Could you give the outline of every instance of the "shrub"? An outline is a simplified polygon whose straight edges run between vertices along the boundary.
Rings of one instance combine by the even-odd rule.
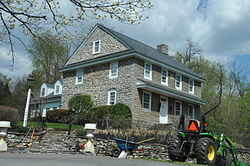
[[[69,101],[68,105],[69,109],[70,112],[75,113],[85,113],[90,109],[91,109],[93,105],[93,101],[92,101],[90,96],[89,95],[85,95],[80,94],[73,96]]]
[[[92,101],[90,96],[89,95],[85,95],[79,94],[78,95],[74,95],[74,96],[70,98],[68,105],[69,111],[69,124],[68,135],[70,135],[71,129],[71,125],[78,122],[86,115],[83,115],[91,109],[93,105],[93,101]]]
[[[107,127],[109,126],[108,122],[109,124],[109,117],[111,110],[112,106],[105,105],[103,106],[99,106],[91,108],[86,114],[86,119],[88,122],[92,122],[97,123],[97,126],[100,127]]]
[[[17,124],[19,120],[19,117],[17,109],[16,109],[12,107],[4,106],[0,106],[0,121],[9,121],[11,122],[11,126],[12,128],[16,128]]]
[[[54,110],[49,110],[46,115],[47,122],[54,123],[68,123],[68,116],[69,114],[67,110],[63,109],[58,109]]]
[[[110,116],[112,127],[117,128],[119,128],[126,129],[131,127],[132,119],[132,113],[130,109],[127,105],[120,103],[118,103],[113,106],[112,106],[110,114]]]

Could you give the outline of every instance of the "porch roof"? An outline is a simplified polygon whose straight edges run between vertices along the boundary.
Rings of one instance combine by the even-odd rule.
[[[175,90],[165,86],[160,85],[147,81],[143,79],[137,79],[137,88],[138,88],[149,91],[157,93],[161,95],[167,96],[168,97],[172,97],[176,99],[182,100],[196,104],[199,104],[204,105],[205,103],[205,101],[204,101],[198,97],[179,91]]]

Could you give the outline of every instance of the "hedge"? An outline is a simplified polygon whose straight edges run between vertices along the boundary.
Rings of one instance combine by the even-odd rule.
[[[55,110],[49,110],[46,114],[47,122],[54,123],[68,123],[69,121],[69,117],[68,119],[69,113],[67,110],[63,109],[57,109]]]
[[[16,128],[17,126],[17,124],[19,120],[19,115],[17,109],[13,108],[14,107],[4,106],[0,106],[0,121],[10,121],[11,123],[11,128]]]
[[[100,127],[110,127],[110,126],[114,128],[123,128],[125,129],[130,127],[132,122],[132,113],[130,109],[127,105],[120,103],[118,103],[112,106],[105,105],[103,106],[94,107],[87,112],[86,117],[87,118],[89,122],[97,123],[97,126]]]

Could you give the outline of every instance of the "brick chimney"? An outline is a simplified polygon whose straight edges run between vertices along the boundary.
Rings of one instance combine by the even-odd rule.
[[[161,51],[163,53],[168,55],[168,45],[166,44],[161,44],[157,45],[157,50]]]

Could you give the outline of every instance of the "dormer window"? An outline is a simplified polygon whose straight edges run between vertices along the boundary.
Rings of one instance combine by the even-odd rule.
[[[175,87],[177,90],[182,90],[182,79],[181,75],[176,74]]]
[[[56,94],[60,93],[59,92],[59,85],[57,85],[56,88]]]
[[[45,96],[45,88],[42,88],[42,96]]]
[[[98,41],[94,41],[93,44],[93,54],[97,54],[100,53],[101,45],[101,40],[96,40]]]

